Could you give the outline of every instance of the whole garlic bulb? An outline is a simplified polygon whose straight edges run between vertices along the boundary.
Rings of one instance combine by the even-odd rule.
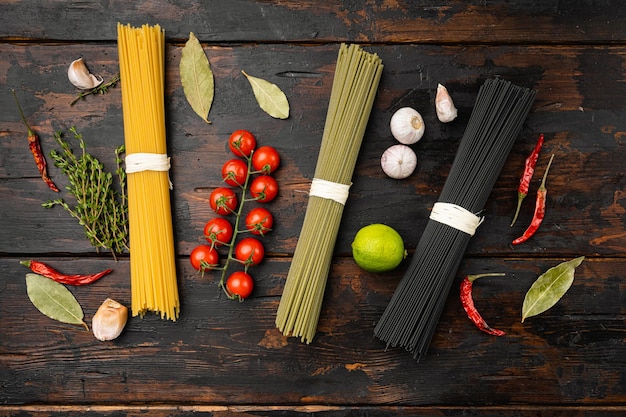
[[[421,114],[414,109],[409,107],[404,107],[397,110],[393,115],[390,122],[390,127],[393,137],[401,143],[407,145],[415,143],[421,139],[425,130],[425,125]]]
[[[411,175],[414,171],[417,165],[417,157],[414,151],[409,146],[400,144],[390,146],[382,155],[381,160],[381,166],[384,172],[390,177],[396,179],[404,179]]]
[[[71,63],[68,70],[68,77],[71,83],[75,86],[80,89],[92,89],[100,85],[103,81],[102,77],[97,77],[90,73],[84,62],[83,58],[79,58]]]
[[[95,337],[101,341],[108,341],[117,338],[123,330],[126,324],[128,316],[128,308],[114,300],[107,298],[100,307],[99,307],[92,320],[92,330]]]
[[[438,84],[435,102],[436,111],[438,119],[442,122],[445,123],[453,121],[457,116],[457,110],[447,89],[442,84]]]

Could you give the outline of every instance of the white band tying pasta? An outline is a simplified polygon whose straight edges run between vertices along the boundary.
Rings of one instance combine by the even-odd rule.
[[[344,205],[348,198],[350,185],[342,184],[329,181],[317,178],[314,178],[311,184],[309,195],[332,200]]]
[[[133,173],[145,171],[169,171],[171,166],[170,163],[170,158],[167,154],[145,153],[134,153],[126,155],[125,159],[126,173]],[[170,190],[173,186],[170,180]]]
[[[170,159],[166,154],[144,153],[132,153],[134,154],[129,154],[125,157],[126,171],[128,173],[140,172],[148,170],[155,171],[168,171],[170,168]]]
[[[437,202],[434,205],[430,215],[430,219],[449,226],[472,236],[473,236],[477,228],[482,222],[485,219],[480,217],[462,207],[451,203]]]

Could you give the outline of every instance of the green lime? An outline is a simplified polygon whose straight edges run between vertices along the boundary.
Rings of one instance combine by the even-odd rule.
[[[389,226],[382,224],[371,224],[360,229],[357,233],[352,243],[352,251],[353,257],[358,266],[367,271],[375,273],[390,271],[397,267],[406,256],[406,252],[403,241],[398,232]]]

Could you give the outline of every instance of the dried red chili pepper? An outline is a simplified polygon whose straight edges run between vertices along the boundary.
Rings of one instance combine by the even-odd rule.
[[[63,274],[50,266],[44,263],[32,260],[22,261],[20,263],[30,268],[33,272],[43,276],[45,276],[59,283],[78,286],[90,284],[105,276],[112,272],[112,269],[108,269],[94,274],[83,275],[79,274],[75,274],[71,275]]]
[[[468,275],[462,280],[460,288],[460,299],[463,307],[471,321],[482,331],[495,336],[502,336],[506,334],[504,331],[493,328],[489,326],[475,307],[472,295],[473,281],[479,278],[487,276],[503,276],[506,274],[500,273],[485,273],[487,274]]]
[[[518,195],[517,208],[514,217],[510,226],[513,226],[519,214],[522,202],[528,194],[529,186],[530,182],[532,179],[537,161],[544,141],[544,135],[541,133],[533,150],[526,159],[523,175],[521,176],[518,188]]]
[[[12,91],[22,120],[27,129],[29,147],[33,156],[42,179],[52,191],[59,192],[58,188],[47,174],[47,165],[46,160],[41,148],[39,137],[30,127],[27,122],[14,90]]]
[[[540,226],[545,216],[547,190],[545,186],[546,178],[554,157],[554,153],[551,157],[545,172],[540,186],[537,192],[537,194],[534,215],[530,224],[522,236],[516,239],[512,242],[514,245],[519,244],[524,242],[534,235]]]

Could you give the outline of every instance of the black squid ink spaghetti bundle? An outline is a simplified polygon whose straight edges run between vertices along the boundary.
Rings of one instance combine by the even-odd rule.
[[[437,203],[433,206],[430,217],[406,272],[374,330],[375,336],[386,343],[388,347],[402,347],[411,352],[418,361],[425,355],[448,295],[452,283],[469,241],[482,219],[475,214],[481,212],[528,114],[535,97],[535,92],[500,79],[489,79],[481,86],[470,118],[448,176]]]

